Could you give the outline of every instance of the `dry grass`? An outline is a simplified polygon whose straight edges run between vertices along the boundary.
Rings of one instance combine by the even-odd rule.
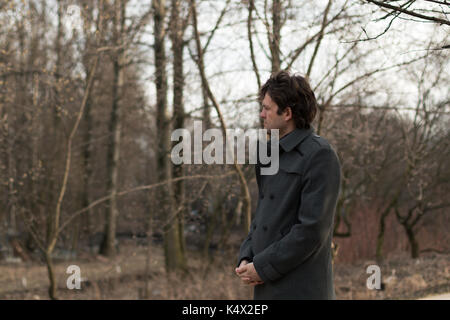
[[[119,255],[114,259],[109,259],[99,256],[81,256],[75,260],[60,261],[55,263],[59,299],[121,299],[131,300],[144,298],[146,247],[130,243],[122,245]],[[367,265],[376,263],[372,261],[363,261],[351,264],[337,263],[335,267],[335,286],[338,299],[386,299],[417,298],[432,294],[450,292],[450,255],[427,254],[416,260],[409,259],[407,253],[396,256],[381,265],[383,283],[395,272],[394,280],[387,282],[384,291],[368,290],[365,285],[367,277],[366,270]],[[149,278],[149,299],[186,299],[199,300],[222,299],[229,300],[252,299],[252,288],[241,284],[239,280],[234,274],[236,259],[232,253],[221,255],[217,254],[214,262],[208,266],[197,252],[189,252],[188,259],[189,271],[188,275],[167,275],[164,269],[163,253],[160,246],[152,246],[151,267]],[[47,299],[48,280],[46,266],[37,262],[12,264],[3,262],[0,266],[0,299]],[[82,283],[82,290],[69,290],[66,286],[67,277],[66,268],[73,263],[81,268],[81,276],[87,280]]]
[[[142,299],[144,295],[146,247],[122,246],[121,252],[115,259],[107,259],[101,256],[89,257],[81,257],[75,260],[60,261],[55,263],[55,273],[57,277],[58,289],[58,295],[60,299]],[[234,274],[235,260],[218,256],[210,266],[203,263],[196,252],[189,253],[189,273],[183,276],[165,274],[163,254],[161,247],[155,246],[152,249],[151,264],[149,276],[149,299],[252,299],[252,289],[242,285],[239,280]],[[47,290],[48,282],[46,265],[34,263],[0,264],[0,299],[48,299]],[[67,290],[66,282],[69,275],[65,272],[69,265],[78,265],[81,270],[81,277],[85,279],[81,285],[81,290]]]
[[[404,252],[395,254],[389,259],[381,263],[371,260],[367,260],[353,263],[337,264],[335,267],[335,286],[338,299],[415,299],[435,294],[450,293],[450,254],[443,254],[431,253],[423,254],[419,259],[411,259],[408,252]],[[371,290],[367,289],[366,284],[367,278],[371,275],[366,273],[368,265],[379,265],[381,272],[381,280],[383,284],[383,290]]]

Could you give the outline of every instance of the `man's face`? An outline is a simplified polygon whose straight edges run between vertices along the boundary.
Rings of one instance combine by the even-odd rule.
[[[266,93],[264,98],[262,102],[262,110],[260,116],[264,121],[264,128],[268,130],[274,129],[278,129],[282,131],[286,128],[288,119],[289,117],[286,116],[286,110],[280,114],[282,115],[277,114],[278,109],[278,105],[273,101],[268,93]]]

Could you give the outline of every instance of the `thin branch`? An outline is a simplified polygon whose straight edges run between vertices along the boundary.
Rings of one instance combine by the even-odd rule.
[[[339,18],[341,14],[345,11],[345,4],[338,13],[332,18],[323,25],[322,26],[321,30],[320,30],[308,39],[299,47],[290,53],[287,58],[291,58],[285,69],[290,69],[293,64],[306,47],[311,43],[318,37],[319,37],[325,28]]]
[[[330,75],[333,70],[337,68],[341,61],[343,61],[350,52],[352,52],[357,45],[359,43],[355,42],[354,42],[352,46],[339,58],[336,59],[336,62],[333,67],[328,70],[327,72],[317,84],[314,88],[313,90],[316,91],[320,86],[325,79]]]
[[[327,24],[327,20],[328,14],[330,10],[332,2],[332,0],[329,0],[327,5],[323,14],[323,19],[322,24],[317,42],[308,67],[306,75],[308,77],[310,76],[314,62],[316,57],[323,38],[325,29]]]
[[[224,17],[229,5],[230,1],[231,0],[227,0],[224,7],[219,16],[214,27],[210,32],[210,34],[203,48],[203,52],[206,52],[209,45],[215,33],[218,29]]]
[[[96,55],[89,75],[88,82],[81,106],[75,123],[70,134],[67,145],[67,149],[65,169],[64,174],[63,181],[58,199],[54,217],[52,223],[52,230],[53,234],[51,234],[50,241],[48,245],[48,252],[51,253],[56,243],[58,234],[57,230],[59,225],[59,221],[61,213],[61,207],[67,186],[68,179],[70,171],[71,164],[72,150],[72,143],[82,118],[87,101],[93,84],[94,78],[96,72],[99,59],[99,55]]]
[[[209,98],[213,104],[219,117],[223,133],[224,133],[226,137],[226,124],[219,105],[215,97],[210,88],[205,72],[203,56],[203,52],[200,40],[200,36],[198,30],[197,23],[196,0],[191,0],[193,26],[198,58],[196,59],[196,63],[198,67],[201,78],[203,88],[204,88]],[[246,208],[247,212],[246,216],[247,220],[247,227],[250,228],[251,212],[251,200],[247,182],[240,167],[235,156],[234,158],[234,167],[238,175],[242,190],[244,194],[244,198],[246,203]]]
[[[157,183],[149,185],[140,186],[130,189],[119,192],[115,195],[118,197],[134,192],[153,189],[167,184],[183,180],[206,179],[213,179],[222,178],[236,173],[232,171],[222,175],[201,175],[185,176],[167,180]],[[70,215],[62,225],[58,228],[58,235],[62,231],[69,225],[72,220],[82,213],[88,211],[94,207],[110,199],[112,195],[107,195],[96,200],[86,207],[81,209]]]
[[[436,17],[432,17],[416,13],[416,12],[409,10],[403,9],[399,7],[383,2],[372,0],[365,0],[368,2],[377,5],[377,6],[393,10],[397,12],[399,12],[425,20],[430,21],[441,24],[450,25],[450,21],[444,20]]]
[[[449,6],[450,4],[450,2],[445,1],[429,0],[425,0],[423,1],[435,3],[443,5],[445,5]]]
[[[337,105],[329,105],[328,108],[333,109],[350,108],[363,109],[384,110],[393,110],[397,111],[398,110],[402,111],[405,110],[409,110],[416,111],[416,107],[403,107],[379,106],[363,106],[356,104],[339,104]],[[450,112],[436,110],[434,111],[428,111],[428,113],[433,114],[450,114]]]
[[[248,40],[249,42],[250,54],[254,72],[257,80],[258,88],[262,87],[261,86],[261,80],[258,68],[255,57],[254,50],[251,27],[252,25],[252,14],[254,6],[254,0],[249,0],[248,16],[247,25]]]
[[[331,95],[327,101],[324,105],[327,106],[335,96],[356,82],[362,79],[367,78],[377,73],[383,72],[388,70],[413,63],[420,60],[424,58],[425,57],[421,56],[412,60],[394,65],[383,68],[380,68],[366,73],[350,81],[346,84],[333,93]]]

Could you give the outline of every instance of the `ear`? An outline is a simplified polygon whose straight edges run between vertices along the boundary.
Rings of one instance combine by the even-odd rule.
[[[292,119],[293,117],[292,111],[291,107],[286,107],[284,111],[283,110],[284,116],[285,121],[288,121]]]

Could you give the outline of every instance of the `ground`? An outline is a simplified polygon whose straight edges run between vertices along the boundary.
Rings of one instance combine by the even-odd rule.
[[[418,299],[433,295],[440,294],[450,293],[450,254],[427,253],[416,259],[411,259],[408,253],[406,252],[394,255],[382,263],[378,263],[374,261],[363,261],[359,263],[347,264],[337,264],[335,267],[335,282],[336,292],[338,299]],[[381,286],[382,290],[369,290],[366,285],[367,279],[372,275],[366,272],[369,265],[379,265],[381,272],[382,285]]]
[[[367,278],[371,275],[366,272],[367,266],[377,264],[374,260],[350,264],[336,264],[334,268],[335,272],[335,284],[337,299],[417,299],[450,293],[450,254],[427,253],[417,259],[411,259],[407,253],[397,255],[382,263],[378,264],[381,270],[382,290],[369,290],[366,286]],[[59,299],[145,299],[145,272],[147,247],[131,244],[122,244],[118,257],[109,259],[96,255],[82,255],[75,259],[55,261]],[[152,246],[148,279],[148,299],[252,299],[252,288],[242,285],[234,274],[235,258],[232,253],[217,255],[211,265],[205,264],[197,252],[189,252],[189,274],[185,276],[166,276],[161,246]],[[47,270],[45,264],[37,262],[0,261],[0,299],[48,299],[47,291],[48,285]],[[70,264],[80,266],[82,280],[81,289],[67,290],[67,279],[70,275],[65,272]],[[439,298],[450,297],[444,295]]]

